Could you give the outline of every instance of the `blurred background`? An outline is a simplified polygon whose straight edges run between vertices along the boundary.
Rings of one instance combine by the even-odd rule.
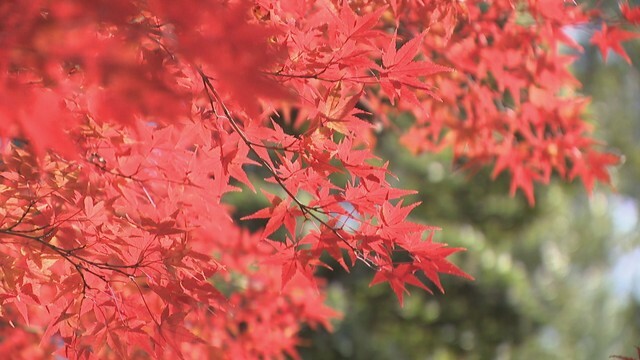
[[[373,275],[364,265],[349,274],[338,271],[325,273],[329,286],[329,303],[344,314],[343,319],[335,322],[334,333],[307,331],[301,351],[303,359],[606,359],[613,355],[636,355],[635,346],[640,346],[640,230],[639,219],[640,177],[640,40],[626,42],[625,48],[634,62],[631,66],[611,52],[606,65],[596,49],[585,44],[585,51],[572,69],[584,86],[582,91],[593,99],[586,118],[596,125],[596,137],[605,141],[609,150],[624,155],[624,162],[612,171],[614,189],[599,184],[589,197],[581,183],[552,182],[548,187],[536,187],[537,206],[530,208],[521,193],[512,198],[508,197],[509,181],[505,176],[492,181],[487,170],[473,176],[453,169],[451,154],[428,155],[417,158],[402,150],[393,136],[381,135],[378,146],[379,155],[391,161],[391,169],[402,181],[399,186],[420,191],[413,199],[424,203],[413,212],[414,221],[441,226],[444,230],[437,235],[436,240],[469,249],[466,253],[455,255],[454,262],[477,279],[472,282],[452,277],[442,279],[447,294],[430,295],[415,288],[402,309],[387,285],[367,286]],[[584,42],[592,28],[568,29],[572,36]],[[615,9],[617,2],[599,2]]]

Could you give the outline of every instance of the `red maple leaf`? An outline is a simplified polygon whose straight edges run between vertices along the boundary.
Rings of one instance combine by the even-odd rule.
[[[640,34],[624,30],[614,26],[610,27],[604,22],[600,31],[595,33],[591,39],[591,43],[598,46],[605,62],[606,62],[609,48],[610,48],[617,53],[631,65],[631,60],[621,44],[624,41],[640,37]]]
[[[620,8],[623,15],[626,20],[630,23],[636,25],[640,25],[640,6],[636,6],[632,7],[626,2],[622,4],[621,4]]]
[[[425,285],[414,275],[417,269],[410,264],[401,264],[397,266],[387,266],[378,270],[375,275],[370,284],[370,286],[383,282],[389,282],[389,284],[396,295],[401,305],[403,305],[404,294],[409,292],[408,291],[405,284],[410,284],[423,289],[431,293],[431,290]]]
[[[405,98],[413,103],[419,104],[413,92],[408,89],[419,89],[436,98],[437,97],[432,88],[424,82],[424,78],[440,72],[452,71],[452,69],[444,66],[424,61],[420,61],[414,60],[420,51],[420,47],[424,38],[424,33],[417,36],[402,45],[399,50],[396,50],[397,44],[397,32],[395,32],[388,45],[387,50],[382,56],[382,66],[378,69],[380,73],[380,85],[393,103],[397,97],[408,96]]]

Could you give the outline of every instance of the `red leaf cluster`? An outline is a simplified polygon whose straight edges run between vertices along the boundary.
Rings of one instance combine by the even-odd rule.
[[[404,204],[403,197],[412,192],[391,186],[388,164],[374,155],[376,131],[394,127],[393,118],[406,112],[416,120],[401,138],[412,152],[451,149],[466,166],[493,164],[494,177],[507,170],[511,175],[512,193],[521,188],[533,205],[535,182],[547,183],[554,172],[567,179],[581,178],[590,191],[596,181],[609,182],[608,168],[619,159],[599,149],[582,114],[587,101],[573,91],[578,85],[567,69],[573,58],[557,50],[562,43],[578,48],[562,29],[605,20],[598,11],[587,11],[569,1],[466,0],[317,2],[281,0],[180,2],[165,0],[76,1],[12,0],[0,3],[0,131],[0,352],[26,358],[50,357],[53,352],[68,358],[295,358],[299,331],[303,325],[330,327],[337,313],[324,304],[324,284],[315,271],[335,262],[348,271],[359,261],[373,269],[372,285],[387,281],[401,302],[409,284],[430,291],[428,283],[443,291],[441,273],[471,278],[447,259],[460,250],[432,240],[437,227],[413,223],[409,214],[418,204]],[[232,191],[255,192],[259,189],[269,204],[238,222],[227,198]],[[610,47],[625,57],[619,42],[636,37],[613,22],[592,38],[604,53]],[[624,5],[621,9],[626,25],[637,24],[637,10]],[[242,227],[245,220],[263,221],[261,231],[252,233]]]

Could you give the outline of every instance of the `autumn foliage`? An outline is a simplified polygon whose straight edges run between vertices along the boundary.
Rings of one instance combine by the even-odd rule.
[[[120,0],[4,1],[0,2],[0,143],[0,353],[19,358],[49,358],[53,352],[69,358],[123,359],[164,358],[224,358],[235,359],[295,357],[302,325],[331,327],[330,319],[339,315],[324,304],[323,282],[314,275],[317,268],[337,264],[348,270],[360,261],[371,268],[372,284],[388,283],[402,303],[408,285],[442,292],[441,273],[471,278],[446,259],[459,250],[434,241],[435,227],[412,222],[407,218],[414,207],[401,199],[412,191],[392,187],[386,162],[373,154],[378,131],[394,131],[413,153],[452,149],[457,163],[469,169],[492,165],[494,176],[508,172],[513,195],[519,188],[533,206],[535,183],[547,183],[554,174],[567,180],[580,179],[590,191],[596,180],[609,182],[607,167],[619,161],[594,140],[583,113],[589,100],[576,93],[579,85],[568,70],[581,48],[565,31],[569,27],[593,32],[592,42],[606,55],[609,48],[630,62],[620,42],[639,37],[632,27],[640,23],[640,10],[623,4],[617,17],[564,0],[291,1],[287,0],[226,1]],[[239,221],[227,198],[229,192],[249,192],[269,205]],[[414,119],[409,128],[396,122],[399,115]],[[260,232],[246,230],[248,222],[260,224]]]

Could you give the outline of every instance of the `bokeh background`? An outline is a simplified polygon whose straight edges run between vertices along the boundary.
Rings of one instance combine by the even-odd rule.
[[[391,161],[391,169],[401,180],[399,186],[420,191],[414,199],[424,203],[413,212],[413,220],[443,227],[437,239],[450,245],[466,247],[468,252],[455,256],[454,262],[477,279],[471,282],[449,276],[442,280],[447,293],[430,295],[416,288],[401,307],[387,285],[368,287],[373,272],[362,265],[349,274],[338,271],[324,273],[329,285],[329,303],[343,313],[344,317],[335,323],[334,333],[307,330],[301,351],[303,359],[435,359],[607,359],[612,355],[635,355],[635,346],[640,346],[640,232],[639,218],[640,184],[640,40],[629,41],[624,46],[635,64],[629,65],[612,52],[606,65],[597,50],[586,43],[593,28],[586,26],[566,31],[585,44],[585,50],[572,70],[584,86],[581,92],[593,98],[586,117],[596,126],[596,137],[605,141],[609,150],[623,155],[624,162],[612,170],[614,189],[600,184],[589,197],[580,183],[552,182],[548,187],[536,187],[537,205],[532,209],[520,193],[515,198],[508,197],[509,181],[505,176],[492,181],[487,170],[473,175],[457,170],[448,153],[414,157],[397,144],[396,134],[382,133],[378,143],[379,155]],[[613,12],[617,6],[617,1],[599,1]]]

